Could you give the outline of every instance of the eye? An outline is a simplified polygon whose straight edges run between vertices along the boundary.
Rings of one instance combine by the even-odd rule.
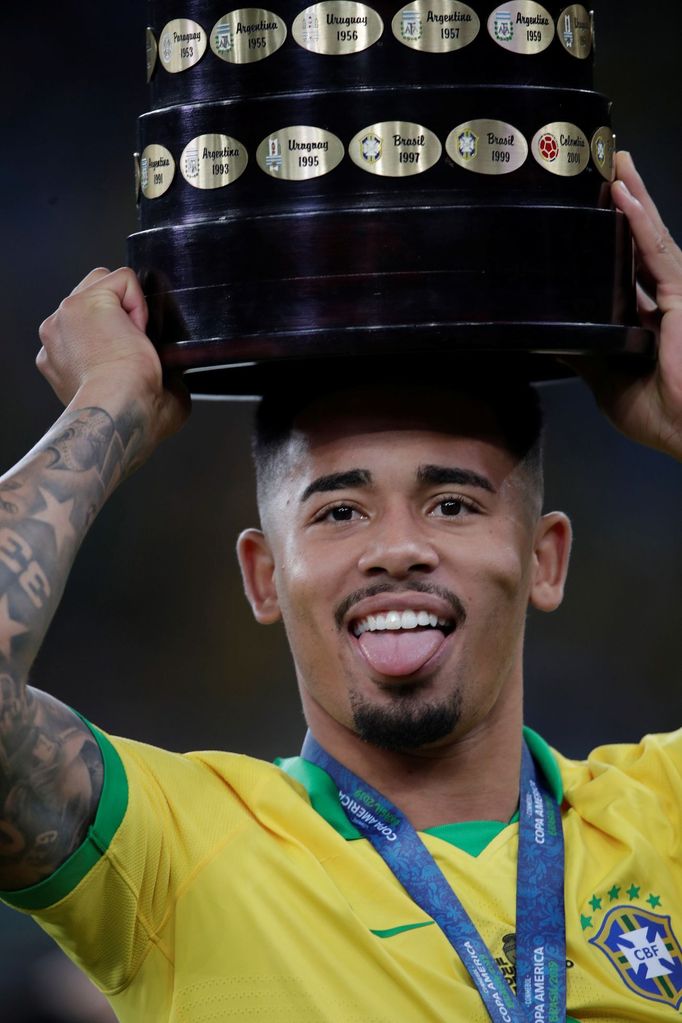
[[[316,517],[314,522],[332,522],[343,523],[353,521],[363,517],[361,512],[355,507],[349,504],[344,503],[340,503],[323,509]]]
[[[478,512],[479,508],[473,500],[460,496],[450,496],[439,499],[430,513],[435,517],[446,517],[451,518],[460,517],[464,517],[469,514],[474,514]]]

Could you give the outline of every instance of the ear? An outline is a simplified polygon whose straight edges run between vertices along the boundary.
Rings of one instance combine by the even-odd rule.
[[[572,531],[570,522],[567,516],[559,511],[542,516],[537,525],[534,544],[533,569],[529,598],[532,605],[539,610],[549,612],[556,610],[563,600],[565,580],[567,575],[572,539]]]
[[[261,624],[271,624],[278,621],[281,615],[274,577],[275,563],[269,544],[262,531],[255,529],[248,529],[239,536],[237,544],[237,553],[243,580],[244,589],[256,620]]]

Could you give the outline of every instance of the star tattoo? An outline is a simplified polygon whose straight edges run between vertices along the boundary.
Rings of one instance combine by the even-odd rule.
[[[40,486],[39,491],[42,498],[45,502],[45,507],[39,512],[31,516],[32,519],[44,522],[52,528],[54,532],[58,556],[64,544],[75,537],[75,530],[71,523],[70,517],[74,504],[74,498],[61,502],[56,499],[51,492]]]

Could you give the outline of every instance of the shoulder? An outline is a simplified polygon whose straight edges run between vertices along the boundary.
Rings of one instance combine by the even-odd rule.
[[[603,828],[610,820],[615,828],[619,820],[629,820],[643,829],[651,819],[658,822],[666,818],[678,829],[682,823],[682,729],[669,733],[646,735],[637,743],[610,744],[597,747],[582,761],[571,760],[555,753],[564,784],[565,805],[586,820]]]

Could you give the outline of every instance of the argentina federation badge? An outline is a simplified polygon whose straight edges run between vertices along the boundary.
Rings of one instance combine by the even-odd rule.
[[[682,1003],[682,949],[673,931],[670,917],[632,906],[616,906],[607,913],[597,934],[588,940],[605,954],[625,985],[632,991],[643,998],[669,1005],[676,1011]]]

